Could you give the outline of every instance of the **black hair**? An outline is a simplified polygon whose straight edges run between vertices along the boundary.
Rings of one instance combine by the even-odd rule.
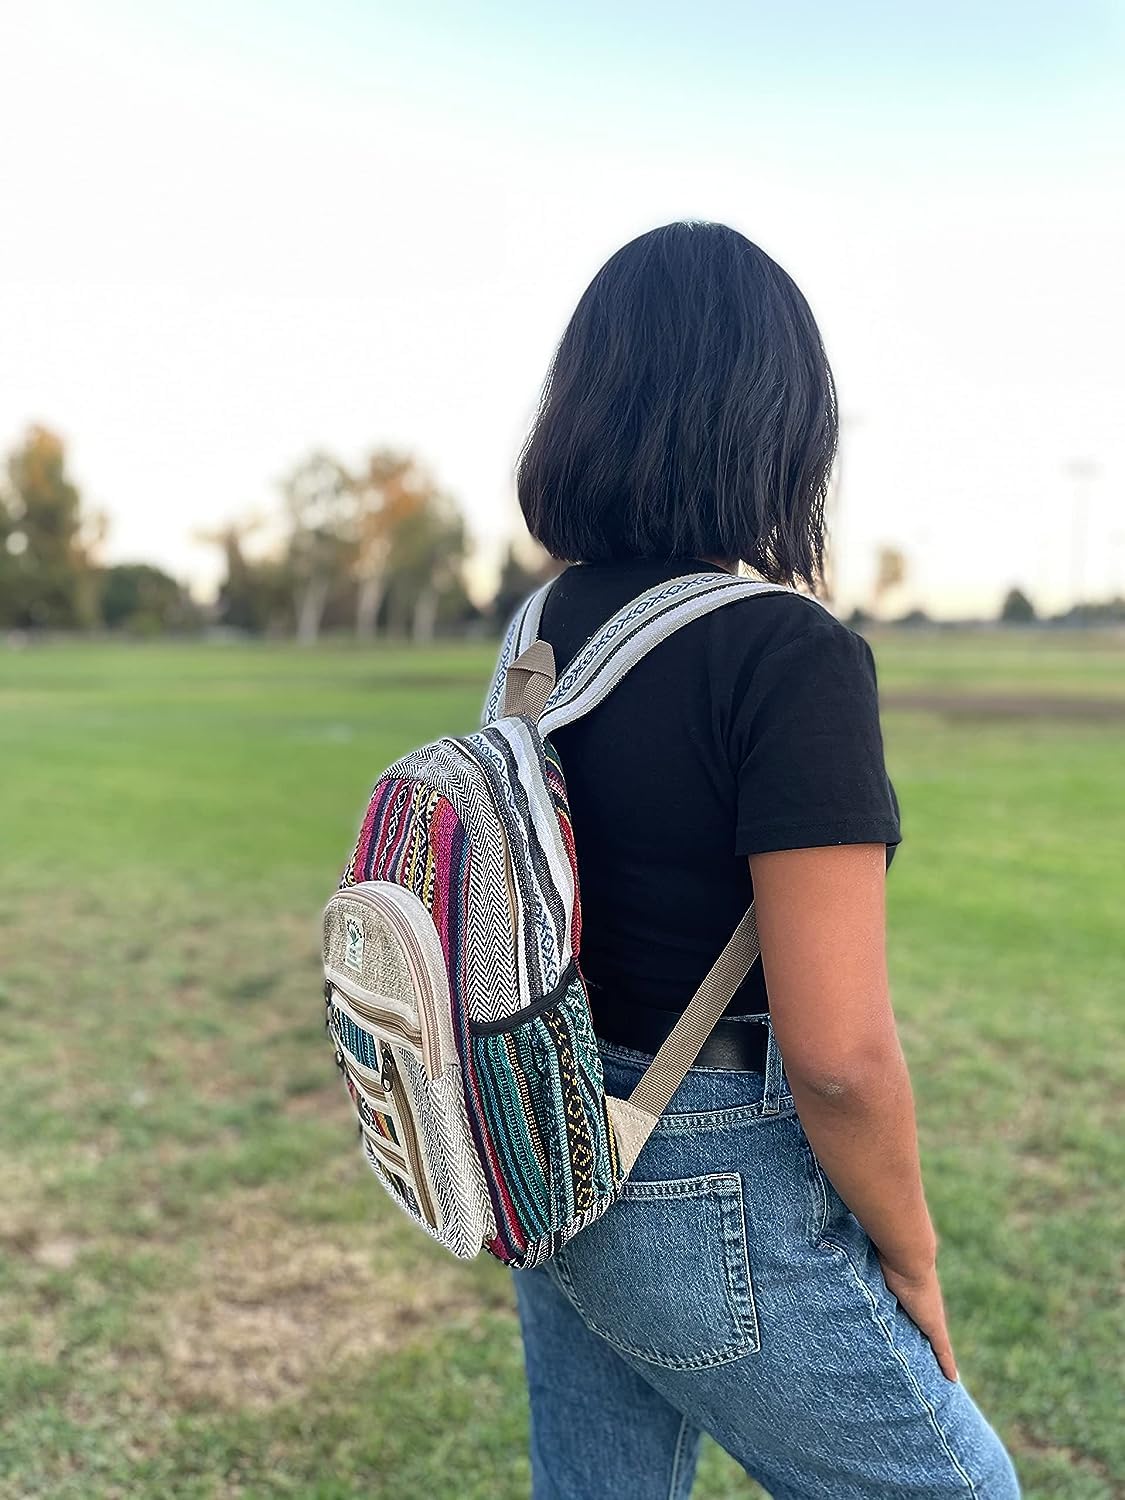
[[[825,497],[838,434],[835,388],[821,338],[808,304],[790,276],[746,236],[723,224],[684,220],[653,229],[626,244],[601,267],[582,296],[556,350],[517,469],[518,499],[529,529],[553,557],[576,563],[632,558],[706,557],[743,561],[769,581],[816,585],[823,571]]]

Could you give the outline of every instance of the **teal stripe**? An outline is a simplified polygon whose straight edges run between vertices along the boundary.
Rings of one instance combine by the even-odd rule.
[[[541,1215],[535,1204],[533,1192],[520,1168],[518,1149],[514,1148],[511,1136],[513,1126],[511,1105],[505,1106],[504,1091],[493,1059],[482,1049],[478,1048],[478,1081],[482,1088],[483,1101],[492,1137],[500,1159],[503,1178],[521,1226],[525,1232],[538,1233],[537,1225]],[[501,1067],[507,1068],[506,1059]]]
[[[541,1140],[550,1162],[550,1203],[549,1224],[552,1229],[565,1222],[570,1215],[569,1162],[565,1147],[565,1126],[559,1115],[557,1092],[550,1087],[555,1059],[552,1040],[544,1022],[538,1018],[520,1027],[515,1039],[520,1063],[528,1079]]]
[[[520,1145],[512,1136],[517,1133],[519,1142],[526,1141],[522,1102],[513,1090],[507,1055],[496,1056],[495,1038],[482,1038],[475,1045],[481,1058],[477,1073],[485,1086],[485,1106],[501,1161],[505,1184],[512,1199],[522,1228],[527,1232],[538,1233],[542,1214],[541,1202],[546,1200],[545,1190],[537,1204],[535,1189],[523,1169]],[[525,1150],[531,1147],[527,1140]]]
[[[544,1225],[547,1230],[555,1226],[558,1219],[557,1185],[560,1180],[560,1164],[555,1148],[557,1133],[551,1114],[549,1097],[545,1097],[541,1065],[536,1040],[544,1030],[542,1023],[537,1017],[515,1029],[510,1035],[515,1048],[518,1063],[525,1077],[540,1140],[547,1154],[549,1171],[544,1186]],[[535,1159],[537,1166],[540,1158],[535,1153]]]
[[[550,1224],[550,1195],[528,1129],[524,1104],[514,1077],[503,1037],[481,1036],[473,1040],[477,1072],[494,1140],[502,1156],[505,1183],[511,1195],[525,1233],[537,1235],[546,1232]]]
[[[575,1217],[575,1208],[562,1083],[555,1046],[545,1025],[538,1024],[536,1030],[542,1080],[545,1086],[544,1109],[540,1114],[541,1134],[545,1124],[551,1142],[552,1164],[556,1171],[559,1192],[553,1194],[554,1225],[561,1226]]]

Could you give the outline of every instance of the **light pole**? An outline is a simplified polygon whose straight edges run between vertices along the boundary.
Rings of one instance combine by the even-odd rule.
[[[1075,611],[1082,617],[1086,582],[1085,575],[1089,521],[1090,499],[1092,483],[1098,472],[1098,465],[1089,459],[1074,459],[1067,464],[1067,472],[1074,483],[1074,500],[1072,522],[1071,587]]]

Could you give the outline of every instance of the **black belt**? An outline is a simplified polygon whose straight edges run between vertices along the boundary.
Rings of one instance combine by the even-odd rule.
[[[587,981],[596,1035],[609,1043],[654,1055],[682,1013],[630,1002],[626,1004],[613,1000],[608,989]],[[703,1044],[696,1066],[724,1070],[765,1072],[769,1027],[765,1020],[721,1018]]]

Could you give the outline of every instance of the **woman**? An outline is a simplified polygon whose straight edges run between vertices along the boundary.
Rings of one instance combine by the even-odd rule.
[[[866,642],[808,599],[791,593],[742,599],[686,626],[647,657],[596,711],[553,736],[566,771],[583,891],[583,961],[610,1094],[627,1096],[753,898],[763,950],[639,1158],[624,1199],[540,1269],[514,1272],[529,1380],[534,1495],[558,1500],[677,1500],[690,1494],[701,1431],[710,1432],[776,1500],[970,1496],[1006,1500],[1020,1493],[1008,1454],[958,1378],[935,1264],[936,1239],[922,1191],[911,1090],[890,1004],[884,954],[885,871],[899,838],[898,807],[884,768],[873,660]],[[775,583],[816,585],[822,570],[825,490],[838,436],[833,381],[810,309],[787,273],[739,233],[716,223],[674,223],[640,236],[612,257],[589,285],[562,337],[518,471],[520,504],[532,534],[567,567],[549,594],[540,630],[563,664],[617,608],[655,583],[689,571],[750,569]]]

